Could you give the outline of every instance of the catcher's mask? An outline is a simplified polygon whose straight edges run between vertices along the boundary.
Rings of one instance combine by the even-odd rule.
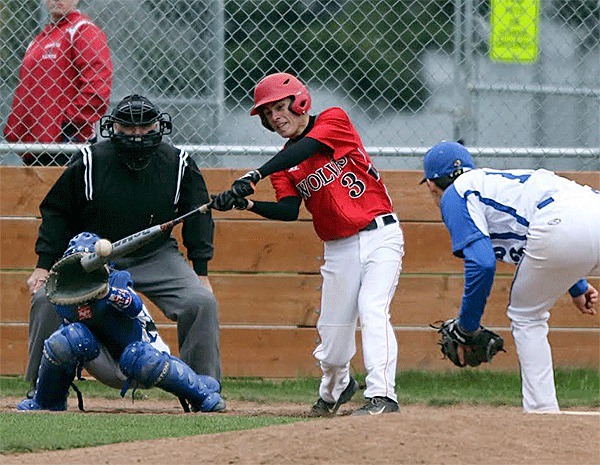
[[[433,181],[441,188],[444,189],[450,185],[459,176],[465,172],[474,168],[474,162],[468,150],[460,142],[449,142],[443,141],[429,149],[425,155],[423,163],[424,165],[424,177],[420,184],[422,184],[429,179]]]
[[[288,97],[293,98],[289,108],[291,112],[297,115],[302,115],[308,112],[311,107],[311,97],[308,90],[301,81],[292,75],[287,73],[274,73],[263,78],[256,86],[254,92],[254,105],[250,113],[252,115],[259,115],[261,119],[261,124],[271,131],[275,131],[268,122],[261,110],[263,105],[281,100]]]
[[[133,94],[122,99],[110,115],[103,116],[100,123],[100,133],[102,137],[110,138],[111,142],[120,147],[124,161],[131,170],[144,170],[148,165],[152,154],[161,141],[163,135],[172,133],[172,125],[171,116],[167,113],[161,113],[157,106],[144,96]],[[115,131],[114,126],[115,122],[124,127],[145,127],[154,126],[151,131],[141,134],[126,134]]]
[[[99,236],[93,233],[83,232],[78,234],[71,239],[66,250],[63,255],[63,258],[76,253],[90,253],[94,252],[94,245],[100,238]]]

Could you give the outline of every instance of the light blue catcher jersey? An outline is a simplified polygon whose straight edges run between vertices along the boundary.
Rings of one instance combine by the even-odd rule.
[[[498,260],[514,264],[518,263],[523,253],[529,224],[538,210],[565,195],[569,196],[589,193],[593,190],[587,186],[583,186],[546,170],[507,170],[475,169],[460,175],[457,179],[444,193],[441,200],[441,211],[443,219],[451,235],[453,253],[461,258],[464,247],[484,236],[489,236]]]

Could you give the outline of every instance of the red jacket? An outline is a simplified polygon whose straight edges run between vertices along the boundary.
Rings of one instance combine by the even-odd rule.
[[[19,73],[19,83],[15,92],[11,112],[4,130],[7,142],[29,142],[52,143],[62,142],[61,128],[69,123],[76,129],[71,135],[72,139],[83,142],[95,136],[94,125],[105,113],[109,105],[113,70],[109,48],[105,34],[84,15],[78,11],[73,11],[56,23],[49,23],[39,35],[35,37],[26,50]]]

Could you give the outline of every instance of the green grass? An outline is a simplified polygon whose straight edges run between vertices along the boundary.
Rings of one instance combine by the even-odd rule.
[[[114,443],[170,437],[177,437],[258,428],[275,424],[290,423],[301,419],[278,417],[242,417],[211,415],[192,415],[104,414],[86,415],[72,412],[58,414],[44,413],[25,414],[21,413],[0,413],[0,452],[27,452],[43,450],[61,450],[82,447],[96,446]]]
[[[0,413],[0,453],[65,449],[164,437],[177,437],[249,429],[306,420],[302,417],[212,415],[192,414],[188,415],[109,413],[82,414],[74,411],[57,413],[39,412],[32,414],[19,413],[11,412]],[[440,406],[461,404],[521,406],[519,373],[470,369],[456,370],[452,369],[444,372],[410,371],[399,372],[397,380],[397,389],[400,405],[417,404]],[[223,379],[223,395],[228,402],[249,401],[267,404],[290,402],[309,406],[316,399],[319,379],[268,380],[248,378],[238,379]],[[587,369],[559,369],[555,373],[558,399],[562,407],[600,407],[600,371]],[[29,386],[19,377],[0,377],[0,397],[23,397]],[[118,398],[119,392],[94,381],[77,382],[85,398],[93,397]],[[172,395],[157,389],[137,391],[139,398],[172,399]],[[364,389],[364,376],[358,375],[357,378]],[[357,394],[354,401],[362,400]]]
[[[464,369],[445,372],[406,371],[399,374],[396,387],[400,404],[417,403],[431,405],[468,404],[521,406],[521,382],[519,373],[491,371],[480,369]],[[556,368],[555,373],[557,396],[561,407],[566,408],[576,406],[600,407],[600,371],[587,369],[574,369]]]

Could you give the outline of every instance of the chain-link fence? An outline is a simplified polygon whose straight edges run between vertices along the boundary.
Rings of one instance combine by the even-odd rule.
[[[600,170],[600,0],[120,0],[81,0],[79,8],[106,33],[114,67],[110,107],[130,93],[144,94],[173,116],[175,128],[170,140],[192,151],[204,166],[250,166],[277,150],[283,140],[261,127],[258,117],[249,117],[253,87],[259,79],[274,71],[287,71],[298,75],[307,85],[313,97],[313,114],[331,106],[341,106],[348,112],[380,168],[417,169],[425,149],[442,139],[461,139],[474,151],[479,163],[500,168],[521,166],[557,169]],[[50,19],[43,0],[4,0],[1,8],[0,63],[0,117],[5,125],[19,79],[19,69],[28,44]],[[18,163],[17,144],[0,143],[2,163]],[[45,146],[51,154],[58,147]]]

